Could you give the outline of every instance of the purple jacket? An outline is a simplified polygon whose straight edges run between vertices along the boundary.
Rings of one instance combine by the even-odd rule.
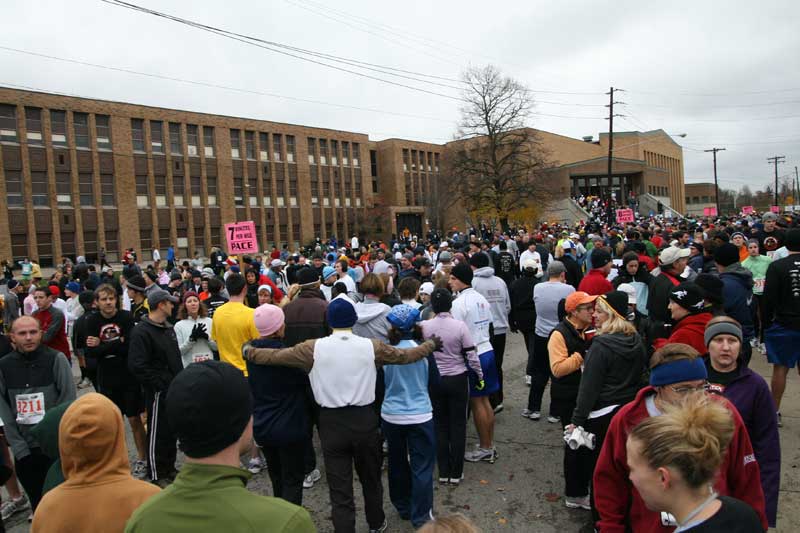
[[[437,313],[434,318],[420,323],[426,340],[435,334],[442,339],[442,349],[433,353],[440,376],[454,376],[462,374],[467,371],[465,359],[473,370],[478,375],[479,379],[483,379],[482,371],[473,340],[468,328],[465,323],[455,318],[448,312]]]
[[[765,511],[770,528],[775,527],[780,483],[780,465],[781,461],[780,446],[776,409],[770,390],[763,377],[742,365],[741,359],[739,376],[720,391],[720,387],[710,383],[711,390],[724,395],[738,410],[747,429],[760,470],[761,483],[765,498]],[[710,366],[709,358],[705,356],[706,367]]]

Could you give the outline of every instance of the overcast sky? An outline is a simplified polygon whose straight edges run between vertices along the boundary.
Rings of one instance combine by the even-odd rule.
[[[338,66],[449,96],[458,96],[456,80],[465,67],[492,63],[532,89],[538,104],[530,126],[577,138],[607,130],[605,93],[611,85],[625,89],[614,130],[663,129],[671,134],[688,134],[677,142],[683,145],[687,183],[713,179],[711,155],[701,151],[715,146],[728,148],[718,155],[718,171],[722,188],[763,187],[774,175],[766,157],[785,154],[787,163],[779,166],[779,176],[790,176],[800,161],[800,3],[794,1],[559,1],[496,2],[455,0],[389,2],[360,0],[182,1],[131,0],[140,5],[230,31],[322,53],[422,74],[406,74],[438,85],[357,69],[343,63]],[[400,87],[307,62],[170,21],[93,0],[66,2],[54,0],[6,0],[0,3],[0,46],[159,75],[333,104],[314,103],[177,82],[51,60],[0,49],[0,85],[17,85],[82,96],[362,132],[377,140],[393,136],[442,143],[452,138],[459,115],[457,100]]]

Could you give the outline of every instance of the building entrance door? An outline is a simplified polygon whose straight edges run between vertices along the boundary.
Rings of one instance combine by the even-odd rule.
[[[398,237],[403,236],[405,229],[409,230],[410,235],[417,235],[419,238],[422,234],[422,222],[421,215],[408,213],[396,214],[396,224]]]

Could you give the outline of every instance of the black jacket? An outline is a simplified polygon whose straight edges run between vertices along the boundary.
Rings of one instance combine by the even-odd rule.
[[[582,374],[581,370],[576,371],[559,378],[552,376],[551,393],[552,398],[558,400],[573,400],[577,396],[581,382]],[[568,354],[579,353],[585,358],[586,356],[587,343],[579,334],[571,322],[564,319],[552,330],[559,332],[564,339]]]
[[[532,273],[524,272],[521,277],[513,281],[510,288],[509,293],[511,304],[511,310],[509,314],[509,325],[512,330],[518,330],[526,334],[533,332],[535,326],[536,316],[536,312],[533,297],[534,286],[538,283],[539,279]]]
[[[327,337],[331,331],[327,323],[326,314],[328,304],[322,292],[316,288],[303,288],[294,300],[287,304],[283,309],[286,326],[284,340],[286,346],[291,347],[307,340]]]
[[[642,340],[638,334],[626,335],[619,333],[599,334],[594,337],[584,361],[584,369],[572,421],[577,426],[584,426],[591,411],[614,405],[622,405],[633,400],[642,386],[648,356]]]
[[[580,266],[572,255],[565,253],[560,259],[566,269],[566,283],[572,286],[577,290],[583,276]]]
[[[133,379],[128,368],[128,357],[131,333],[134,327],[134,319],[130,312],[120,309],[115,316],[107,319],[99,312],[94,312],[87,315],[85,326],[85,335],[100,338],[100,346],[84,348],[85,355],[89,358],[96,361],[98,372],[97,380],[99,388],[105,392],[115,387],[128,385]]]
[[[163,392],[167,390],[172,380],[183,368],[181,355],[173,327],[169,323],[161,324],[152,321],[149,317],[145,317],[132,329],[128,357],[128,365],[130,371],[148,393]]]
[[[502,251],[497,255],[494,266],[495,275],[504,280],[509,288],[517,275],[518,269],[513,255],[507,251]]]
[[[671,319],[671,315],[668,309],[670,293],[682,280],[662,271],[653,281],[650,285],[649,295],[647,309],[651,321],[663,323],[668,323]]]

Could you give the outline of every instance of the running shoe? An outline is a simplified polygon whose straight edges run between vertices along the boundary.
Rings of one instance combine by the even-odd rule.
[[[547,421],[554,424],[560,422],[560,418],[551,415],[547,417]]]
[[[379,528],[371,528],[369,529],[369,533],[382,533],[386,531],[388,526],[388,522],[385,518],[383,522]]]
[[[0,515],[4,521],[6,520],[18,512],[30,508],[29,502],[24,493],[19,498],[6,500],[0,506]]]
[[[462,473],[462,476],[458,478],[450,478],[449,480],[449,484],[454,486],[458,486],[463,479],[464,479],[464,475]]]
[[[247,469],[251,474],[257,474],[261,472],[264,466],[262,459],[260,457],[250,458]]]
[[[524,409],[521,414],[524,417],[528,418],[532,420],[537,421],[541,418],[541,413],[538,411],[532,411],[528,409]]]
[[[498,414],[503,411],[504,408],[503,403],[499,403],[498,405],[494,407],[494,413],[497,414]]]
[[[777,414],[777,425],[779,428],[782,427],[781,413],[779,411],[775,414]]]
[[[565,507],[573,509],[578,509],[591,510],[590,499],[588,495],[584,497],[565,497]]]
[[[496,451],[494,448],[488,449],[476,447],[476,449],[465,453],[464,459],[469,462],[477,462],[484,461],[493,464],[496,460],[498,456]]]
[[[313,487],[315,483],[321,479],[321,472],[317,469],[315,469],[307,475],[304,479],[303,484],[303,489],[309,489]]]
[[[450,478],[444,477],[439,477],[438,480],[439,484],[444,485],[445,485],[448,483],[449,479]]]
[[[530,375],[526,375],[525,378],[525,385],[529,387],[531,386],[532,382],[532,378]]]

